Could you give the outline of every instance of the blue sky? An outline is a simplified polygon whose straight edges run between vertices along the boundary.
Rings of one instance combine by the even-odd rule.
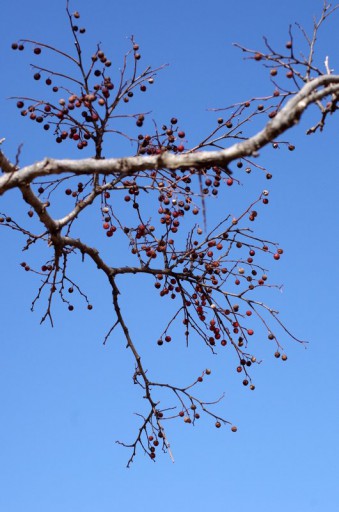
[[[74,260],[73,269],[93,299],[94,309],[90,314],[78,305],[72,315],[59,304],[55,306],[55,327],[39,325],[43,304],[32,314],[29,307],[37,288],[37,280],[18,266],[23,259],[33,261],[39,251],[21,254],[24,240],[8,230],[1,229],[0,346],[0,480],[2,484],[0,508],[7,512],[85,512],[160,508],[165,512],[178,508],[199,511],[216,508],[241,512],[249,507],[253,511],[336,511],[338,504],[338,388],[337,384],[338,338],[338,191],[339,187],[337,150],[338,122],[334,116],[322,135],[304,136],[313,113],[283,139],[295,143],[296,152],[264,150],[261,161],[275,176],[269,183],[270,203],[261,216],[256,229],[266,237],[282,244],[285,256],[276,264],[270,262],[272,281],[284,284],[283,293],[271,292],[267,300],[281,312],[281,317],[296,335],[309,341],[307,350],[285,337],[283,342],[289,361],[277,361],[264,339],[259,348],[264,361],[254,372],[256,390],[253,394],[243,387],[230,360],[210,356],[200,345],[185,348],[180,329],[176,330],[177,342],[160,354],[154,342],[171,305],[157,300],[152,288],[137,276],[122,283],[122,306],[154,376],[186,383],[205,367],[212,367],[212,375],[201,392],[214,397],[224,390],[227,395],[217,410],[239,427],[235,435],[226,428],[217,429],[205,418],[195,429],[175,421],[168,427],[175,464],[164,454],[153,464],[141,452],[130,469],[124,468],[130,454],[114,440],[132,440],[139,423],[133,413],[142,409],[141,393],[132,383],[133,362],[118,332],[104,348],[102,339],[114,320],[109,292],[104,280],[91,265]],[[128,49],[128,38],[132,33],[140,45],[143,63],[155,66],[168,63],[148,93],[139,99],[140,109],[152,110],[151,117],[161,123],[177,115],[192,145],[213,128],[216,116],[207,110],[270,92],[269,74],[256,63],[243,61],[241,52],[231,46],[234,41],[261,50],[264,34],[279,48],[286,43],[288,25],[296,20],[310,29],[312,16],[320,12],[322,1],[259,2],[193,1],[160,4],[156,1],[120,3],[100,0],[71,3],[71,8],[78,9],[87,32],[84,44],[92,54],[98,41],[112,58],[113,66],[119,67],[123,53]],[[36,94],[41,90],[31,77],[29,52],[15,53],[10,50],[11,43],[22,37],[45,41],[67,50],[71,45],[63,2],[32,1],[24,3],[14,0],[1,7],[0,61],[2,66],[0,138],[6,137],[5,151],[12,159],[22,142],[21,164],[27,164],[47,156],[79,158],[70,145],[59,147],[51,137],[21,118],[8,96]],[[318,51],[321,64],[329,54],[331,67],[338,71],[339,12],[320,33]],[[226,209],[245,204],[268,185],[258,172],[250,174],[227,201]],[[14,193],[1,198],[0,212],[26,216],[26,211]],[[126,143],[114,138],[106,156],[132,155],[133,149]],[[87,233],[94,243],[101,241],[99,228],[91,218]],[[208,211],[208,223],[226,205],[215,200]],[[111,246],[106,244],[103,249],[110,256]]]

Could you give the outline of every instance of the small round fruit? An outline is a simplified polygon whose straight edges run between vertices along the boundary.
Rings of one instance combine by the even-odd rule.
[[[218,420],[215,424],[216,429],[217,428],[220,428],[221,426],[221,424]]]
[[[237,427],[236,426],[232,426],[231,429],[232,432],[237,432]]]

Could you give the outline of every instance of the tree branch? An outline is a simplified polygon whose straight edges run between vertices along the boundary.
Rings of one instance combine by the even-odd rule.
[[[174,169],[197,168],[215,165],[225,166],[234,160],[242,158],[253,154],[299,122],[300,118],[308,106],[330,95],[339,95],[339,75],[323,75],[308,82],[266,125],[260,132],[244,141],[220,151],[206,151],[176,155],[165,152],[159,155],[126,157],[127,158],[114,158],[103,160],[90,159],[74,160],[56,160],[47,158],[32,165],[23,168],[18,172],[12,172],[16,169],[8,160],[2,152],[0,152],[0,166],[3,171],[10,174],[0,178],[0,195],[10,189],[30,183],[34,178],[69,173],[79,176],[92,174],[128,176],[143,170],[156,170],[160,168]],[[324,89],[318,90],[319,86]]]

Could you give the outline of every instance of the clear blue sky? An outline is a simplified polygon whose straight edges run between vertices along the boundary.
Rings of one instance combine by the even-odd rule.
[[[0,482],[0,509],[7,512],[107,512],[113,510],[190,510],[275,511],[337,511],[339,502],[338,397],[338,249],[338,118],[332,118],[322,136],[305,137],[306,121],[286,136],[298,149],[291,154],[285,150],[263,152],[262,162],[275,175],[269,184],[271,202],[257,226],[262,234],[280,243],[286,253],[278,264],[272,264],[272,281],[284,284],[283,293],[272,292],[267,299],[280,310],[282,319],[297,335],[310,341],[307,350],[285,337],[283,343],[289,358],[285,364],[275,359],[262,340],[263,364],[254,371],[256,390],[253,394],[243,387],[230,361],[212,357],[200,348],[185,349],[179,328],[177,332],[178,341],[161,354],[154,343],[166,317],[166,302],[157,302],[150,284],[150,296],[142,279],[134,278],[123,287],[123,307],[153,374],[185,383],[208,365],[213,371],[206,388],[206,396],[217,396],[222,390],[227,394],[218,411],[239,426],[236,435],[225,428],[215,429],[210,421],[204,420],[195,428],[175,422],[168,427],[175,464],[164,454],[153,464],[141,452],[129,471],[125,467],[130,452],[114,443],[116,439],[130,441],[138,429],[138,419],[132,414],[142,408],[140,391],[132,385],[133,360],[125,349],[121,335],[116,334],[104,348],[101,340],[114,320],[108,287],[92,266],[74,265],[95,305],[91,314],[78,308],[71,314],[58,304],[55,309],[55,328],[39,324],[42,306],[33,315],[29,308],[37,287],[35,277],[19,269],[21,259],[32,261],[37,253],[22,254],[23,239],[1,228],[0,347]],[[141,48],[143,64],[169,64],[140,104],[160,124],[174,115],[180,119],[192,144],[210,130],[216,118],[206,110],[270,92],[268,74],[256,63],[243,61],[241,53],[232,47],[233,41],[261,49],[263,35],[283,48],[289,23],[298,21],[310,29],[312,16],[320,12],[322,0],[271,2],[228,2],[219,0],[160,3],[155,0],[123,3],[100,0],[72,2],[70,8],[78,9],[87,32],[84,40],[91,53],[100,40],[117,68],[128,45],[128,37],[133,33]],[[32,94],[37,86],[31,78],[29,52],[19,55],[10,50],[11,43],[22,37],[45,41],[66,49],[72,44],[67,27],[63,0],[57,2],[12,0],[1,7],[0,58],[2,77],[0,84],[0,138],[6,137],[5,151],[14,158],[18,145],[23,143],[22,165],[48,156],[79,157],[69,146],[57,147],[51,138],[22,119],[8,96]],[[329,55],[331,66],[338,72],[339,12],[322,31],[318,49],[320,63]],[[0,199],[0,213],[26,214],[14,193]],[[252,175],[244,180],[244,204],[268,183]],[[109,157],[133,153],[128,145],[114,139]],[[208,215],[212,218],[224,204],[213,202]]]

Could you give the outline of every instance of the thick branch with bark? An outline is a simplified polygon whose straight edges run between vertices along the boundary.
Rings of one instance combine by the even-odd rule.
[[[122,158],[111,158],[103,160],[90,159],[70,160],[58,160],[47,158],[42,161],[20,169],[10,163],[4,153],[0,151],[0,165],[5,175],[0,178],[0,195],[10,189],[26,185],[35,179],[70,173],[75,176],[79,176],[96,174],[106,176],[112,175],[122,177],[132,176],[142,171],[150,171],[165,168],[172,170],[194,168],[198,169],[213,166],[226,166],[231,162],[249,156],[256,156],[257,151],[270,143],[289,129],[298,124],[303,113],[308,107],[327,97],[332,96],[332,103],[327,107],[330,109],[333,102],[337,101],[339,93],[339,75],[324,75],[310,81],[293,97],[288,102],[260,132],[244,141],[223,150],[215,151],[205,151],[175,155],[166,152],[159,155],[149,156],[138,156]]]

